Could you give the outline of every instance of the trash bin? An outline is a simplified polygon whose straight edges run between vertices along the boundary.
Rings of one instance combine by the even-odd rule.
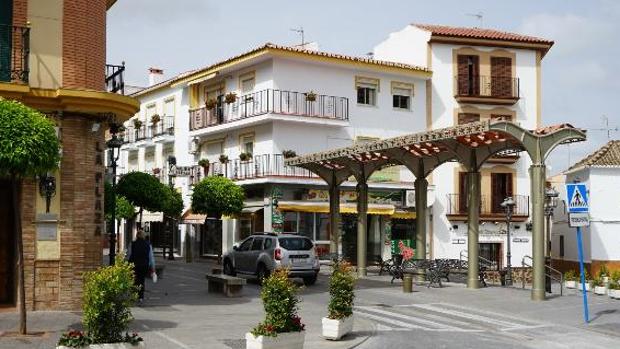
[[[507,272],[504,268],[503,270],[499,270],[499,273],[501,286],[506,286],[506,278]]]
[[[403,277],[403,292],[406,293],[411,293],[412,291],[413,275],[409,274],[404,274]]]

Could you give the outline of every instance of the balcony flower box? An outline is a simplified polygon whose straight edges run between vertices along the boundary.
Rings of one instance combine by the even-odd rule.
[[[87,345],[79,348],[81,349],[145,349],[146,347],[145,342],[140,342],[134,345],[134,344],[125,342],[121,343],[98,344]],[[75,348],[64,346],[57,346],[56,349],[75,349]]]
[[[261,335],[256,337],[251,333],[247,332],[245,336],[246,342],[246,349],[303,349],[305,337],[305,331],[298,332],[278,333],[277,337],[265,336]]]
[[[330,319],[326,317],[322,318],[322,336],[327,339],[332,340],[338,340],[344,336],[352,331],[354,322],[352,315],[342,319]]]

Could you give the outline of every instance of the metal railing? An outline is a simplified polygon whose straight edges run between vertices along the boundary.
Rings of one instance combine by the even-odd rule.
[[[163,135],[174,135],[174,121],[172,117],[168,117],[164,116],[162,120],[161,120],[155,124],[150,125],[151,129],[151,133],[153,137],[157,137]]]
[[[106,64],[106,77],[105,81],[106,87],[106,91],[113,93],[118,93],[124,95],[125,93],[124,87],[125,87],[124,79],[125,63],[126,62],[122,62],[122,65],[116,65]]]
[[[497,269],[500,267],[499,266],[498,262],[490,260],[480,256],[478,256],[479,261],[479,265],[486,267],[488,269]],[[468,262],[469,258],[468,257],[468,251],[466,250],[461,250],[459,255],[459,259],[462,263],[463,261]]]
[[[454,77],[455,89],[455,96],[460,97],[481,97],[504,98],[519,99],[519,79],[520,78],[476,75],[457,75]]]
[[[28,83],[29,75],[30,32],[30,28],[26,27],[9,25],[0,25],[0,82],[11,82],[15,81],[24,83]]]
[[[553,280],[559,282],[560,286],[560,294],[562,297],[563,293],[564,281],[562,272],[549,266],[550,265],[545,265],[545,276],[549,277]],[[533,260],[531,256],[525,255],[522,259],[521,263],[523,268],[532,268]],[[524,276],[522,279],[522,288],[525,288],[526,284],[526,279]],[[529,264],[525,261],[527,260],[530,262]]]
[[[348,98],[344,97],[324,95],[315,95],[313,100],[309,100],[307,93],[268,89],[236,97],[233,103],[225,103],[225,96],[219,96],[212,108],[207,109],[206,106],[190,110],[190,131],[224,124],[270,113],[284,115],[340,120],[348,120],[349,116],[348,103]]]
[[[245,161],[238,159],[229,160],[227,163],[215,162],[209,164],[208,175],[223,176],[232,180],[240,180],[261,178],[270,177],[284,177],[307,178],[319,178],[318,176],[306,169],[293,166],[286,166],[284,163],[284,158],[282,154],[264,154],[260,155],[256,155]],[[205,176],[202,167],[196,166],[196,171],[200,172],[200,175],[194,175],[194,179],[199,181],[202,176]]]
[[[496,196],[494,199],[492,195],[481,195],[480,204],[480,215],[487,216],[501,216],[505,215],[505,211],[500,205],[505,198],[504,196]],[[447,215],[468,215],[468,208],[467,195],[464,194],[452,193],[447,195]],[[529,196],[525,195],[512,195],[516,205],[513,210],[513,216],[529,216]]]

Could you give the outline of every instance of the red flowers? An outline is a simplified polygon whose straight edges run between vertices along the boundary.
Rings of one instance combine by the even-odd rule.
[[[414,249],[404,245],[403,241],[402,240],[398,242],[399,249],[405,261],[413,258],[414,254]]]

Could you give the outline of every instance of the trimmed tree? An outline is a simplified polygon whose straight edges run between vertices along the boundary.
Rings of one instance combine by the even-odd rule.
[[[128,220],[134,217],[136,213],[136,210],[133,204],[124,197],[120,195],[116,194],[116,205],[114,206],[112,205],[114,194],[114,190],[111,183],[105,181],[104,206],[104,213],[106,221],[110,221],[110,224],[115,224],[115,222],[111,222],[112,218],[112,210],[115,206],[115,212],[116,220],[117,230],[120,230],[120,224],[122,219]],[[117,243],[119,242],[117,239]]]
[[[191,208],[194,213],[208,214],[208,215],[219,218],[223,215],[230,215],[240,213],[243,207],[244,193],[242,188],[229,179],[219,176],[209,176],[194,186],[193,193],[191,199]]]
[[[181,193],[169,187],[162,184],[162,191],[166,194],[163,196],[162,207],[162,212],[167,216],[175,218],[181,216],[184,206],[182,197]]]
[[[166,195],[163,189],[164,187],[157,178],[149,174],[141,172],[131,172],[121,177],[116,188],[118,194],[123,196],[132,204],[139,207],[140,219],[140,225],[142,225],[142,214],[144,208],[152,212],[160,212],[164,211],[164,203]]]
[[[60,145],[56,133],[53,122],[41,113],[16,101],[11,101],[0,98],[0,177],[8,178],[11,182],[14,217],[14,234],[16,238],[18,273],[18,290],[20,321],[19,330],[21,334],[27,334],[27,326],[25,296],[23,246],[21,219],[21,192],[23,178],[46,173],[57,168],[60,158],[59,151]]]

